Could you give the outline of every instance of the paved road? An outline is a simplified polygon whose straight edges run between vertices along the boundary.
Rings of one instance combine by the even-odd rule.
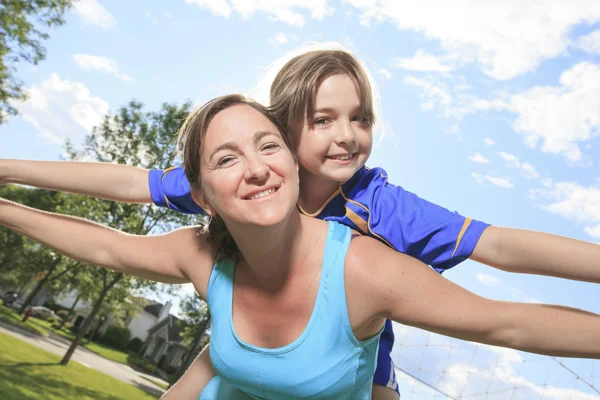
[[[74,353],[70,362],[78,362],[86,367],[94,369],[127,383],[159,396],[165,391],[162,388],[143,378],[145,376],[157,381],[159,379],[139,372],[126,365],[108,360],[80,346]],[[11,336],[55,354],[63,356],[69,347],[68,341],[61,337],[43,337],[29,333],[5,323],[0,323],[0,332]]]

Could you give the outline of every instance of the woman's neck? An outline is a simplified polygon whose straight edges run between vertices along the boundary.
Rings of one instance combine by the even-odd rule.
[[[299,172],[300,180],[300,193],[298,203],[301,208],[306,214],[313,215],[317,214],[329,198],[341,187],[339,182],[320,177],[307,171],[301,167]]]
[[[316,225],[325,223],[324,222],[300,215],[295,209],[291,216],[276,226],[264,227],[241,227],[231,234],[243,258],[240,262],[247,266],[257,283],[268,290],[279,290],[288,283],[290,278],[304,266],[307,259],[313,254],[314,250],[326,235],[315,234]]]

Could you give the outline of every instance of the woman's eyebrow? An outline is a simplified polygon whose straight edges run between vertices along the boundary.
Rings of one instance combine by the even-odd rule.
[[[210,155],[209,160],[211,161],[215,154],[223,150],[239,151],[240,149],[237,143],[233,142],[227,142],[218,146]],[[254,133],[253,142],[256,146],[264,137],[272,135],[273,136],[280,136],[275,133],[270,131],[258,131]]]

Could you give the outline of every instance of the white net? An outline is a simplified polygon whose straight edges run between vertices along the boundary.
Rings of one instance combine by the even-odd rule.
[[[396,339],[392,353],[402,400],[443,399],[478,399],[501,400],[509,399],[580,400],[600,400],[600,361],[541,356],[508,349],[478,344],[450,338],[394,323]]]

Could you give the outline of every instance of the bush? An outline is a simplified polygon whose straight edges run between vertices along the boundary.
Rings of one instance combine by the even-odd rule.
[[[154,364],[152,363],[148,363],[144,365],[144,369],[148,372],[152,374],[156,372],[157,368],[158,367]]]
[[[172,366],[169,366],[164,369],[164,370],[166,374],[170,375],[174,375],[177,371],[177,369],[176,368]]]
[[[66,320],[68,318],[69,314],[68,310],[60,310],[56,312],[57,316],[61,318],[62,320]]]
[[[60,322],[57,318],[53,317],[49,317],[46,321],[54,326],[56,324],[60,324]]]
[[[42,305],[56,312],[60,311],[61,310],[66,310],[63,306],[56,304],[53,300],[49,300]]]
[[[127,327],[110,326],[101,338],[100,342],[116,349],[125,350],[129,342],[131,335],[131,333]]]
[[[138,353],[143,345],[143,343],[141,339],[137,337],[135,337],[128,343],[127,348],[132,351]]]

